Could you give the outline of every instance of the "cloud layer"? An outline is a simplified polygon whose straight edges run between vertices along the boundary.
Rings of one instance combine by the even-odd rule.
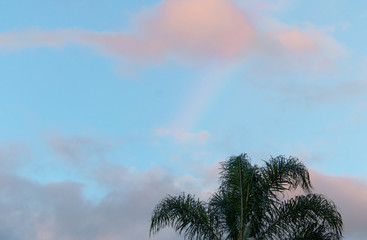
[[[71,182],[59,182],[43,184],[12,176],[0,174],[1,185],[0,192],[1,196],[0,209],[2,213],[0,217],[0,239],[19,240],[31,239],[38,240],[68,240],[72,239],[87,240],[111,240],[120,239],[124,240],[137,239],[148,239],[150,214],[158,200],[168,193],[177,193],[178,189],[171,184],[172,176],[157,176],[152,173],[139,175],[139,187],[128,191],[117,190],[111,192],[97,204],[92,203],[84,199],[82,184]],[[161,235],[162,239],[175,239],[175,235],[168,233]]]
[[[115,240],[148,239],[150,215],[155,205],[167,194],[175,195],[182,191],[190,192],[202,197],[209,196],[203,190],[207,184],[217,181],[217,172],[210,167],[202,170],[203,174],[203,179],[185,176],[178,177],[158,169],[152,169],[145,172],[135,173],[126,169],[120,172],[120,176],[116,178],[110,175],[111,171],[101,170],[99,180],[107,176],[109,180],[116,183],[116,187],[97,203],[86,200],[83,194],[83,185],[76,182],[54,182],[43,184],[0,172],[0,209],[2,213],[0,217],[0,239],[19,240],[31,239],[38,240],[67,240],[72,239],[87,240]],[[365,223],[367,219],[367,212],[365,206],[367,199],[367,184],[360,180],[346,177],[332,177],[313,171],[311,175],[316,191],[324,194],[335,202],[341,210],[345,224],[345,235],[350,239],[360,239],[367,234]],[[170,240],[176,239],[179,237],[171,231],[164,231],[158,234],[155,239]],[[205,185],[197,187],[198,181]],[[121,170],[122,166],[114,169]]]
[[[79,29],[69,29],[50,31],[31,29],[12,32],[0,33],[0,50],[9,51],[29,47],[59,47],[71,44],[86,46],[96,49],[103,53],[117,57],[128,61],[153,63],[162,62],[173,59],[182,62],[198,63],[218,61],[236,61],[255,56],[270,57],[272,62],[286,61],[291,64],[296,58],[300,65],[309,64],[308,57],[312,56],[313,60],[317,59],[317,67],[328,67],[334,58],[343,54],[343,49],[336,41],[321,30],[315,29],[302,29],[286,25],[269,18],[265,20],[253,13],[249,14],[233,0],[165,0],[155,7],[137,14],[135,20],[136,25],[132,32],[96,32]],[[246,9],[250,12],[253,9]]]
[[[85,159],[84,165],[68,165],[68,168],[79,168],[83,169],[87,166],[87,174],[83,177],[84,181],[62,181],[42,183],[15,175],[13,168],[21,167],[22,162],[0,172],[0,238],[12,240],[68,240],[72,239],[85,240],[115,240],[148,239],[150,215],[155,205],[167,194],[175,195],[183,191],[195,194],[202,199],[207,199],[218,186],[218,163],[207,165],[199,162],[194,164],[196,174],[175,175],[159,168],[151,168],[145,171],[138,172],[119,163],[104,162],[103,166],[93,164],[94,155],[99,155],[106,150],[102,148],[106,144],[86,138],[76,136],[74,137],[54,137],[53,141],[59,144],[46,145],[55,149],[55,155],[67,153],[65,157],[76,159]],[[367,184],[363,179],[335,176],[330,176],[311,170],[311,179],[315,188],[315,192],[322,193],[335,202],[340,209],[345,223],[345,236],[349,239],[360,239],[367,235],[365,224],[367,220],[367,212],[365,208],[367,201]],[[15,159],[19,156],[24,156],[29,151],[22,145],[9,145],[0,151],[0,162]],[[99,200],[92,201],[87,198],[84,191],[89,184],[96,184],[106,192]],[[156,239],[170,240],[179,238],[172,230],[160,232]],[[72,149],[73,154],[69,155],[69,150],[63,146],[73,143],[77,146]],[[173,133],[161,128],[158,132],[175,137]],[[87,149],[87,155],[85,146],[92,147]],[[186,135],[182,140],[187,140]],[[199,133],[196,137],[201,138]]]

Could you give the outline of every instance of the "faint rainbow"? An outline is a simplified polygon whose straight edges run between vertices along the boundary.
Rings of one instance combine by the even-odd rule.
[[[214,69],[212,68],[201,74],[194,83],[192,90],[183,101],[182,105],[176,115],[175,120],[171,124],[170,129],[177,131],[183,131],[188,132],[194,129],[197,123],[205,113],[208,108],[228,82],[231,76],[235,70],[235,66],[232,64],[224,64]]]

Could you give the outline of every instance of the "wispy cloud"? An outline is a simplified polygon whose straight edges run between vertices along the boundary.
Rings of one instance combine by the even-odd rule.
[[[19,30],[10,32],[0,33],[0,51],[6,51],[4,52],[20,50],[24,48],[37,47],[48,47],[59,48],[71,43],[76,43],[80,34],[80,31],[68,29],[62,30],[58,30],[50,31],[42,30],[38,28],[31,28],[24,30]]]
[[[91,161],[96,158],[102,160],[104,156],[107,151],[111,151],[114,147],[116,143],[111,142],[86,136],[82,136],[76,135],[72,136],[54,135],[56,134],[46,137],[46,142],[50,148],[57,156],[61,157],[64,161],[68,163],[77,164],[82,163],[86,161]]]
[[[179,131],[172,130],[165,128],[159,128],[154,130],[154,131],[157,136],[164,137],[166,136],[171,137],[181,142],[192,142],[205,143],[211,136],[209,132],[203,130],[196,133],[194,133]]]
[[[316,41],[311,37],[302,32],[297,29],[290,29],[285,31],[276,34],[276,38],[280,43],[283,47],[291,51],[314,51],[316,47]]]
[[[271,86],[282,94],[285,98],[285,100],[295,103],[305,103],[309,105],[312,103],[316,104],[325,103],[335,103],[339,104],[348,103],[352,100],[354,100],[364,95],[367,91],[367,80],[349,80],[347,81],[323,82],[293,83],[273,85],[273,83]]]

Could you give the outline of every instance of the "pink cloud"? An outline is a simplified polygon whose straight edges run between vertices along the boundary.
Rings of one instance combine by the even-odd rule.
[[[297,29],[291,29],[286,31],[280,32],[276,34],[276,39],[281,43],[284,48],[289,50],[290,51],[314,51],[316,47],[316,38],[306,34]]]
[[[323,31],[313,27],[302,29],[287,25],[270,18],[266,19],[247,14],[234,0],[165,0],[155,8],[138,14],[136,32],[129,34],[121,32],[109,33],[88,32],[81,35],[82,41],[95,47],[106,53],[141,61],[165,60],[172,58],[193,62],[217,60],[235,60],[260,54],[264,57],[271,57],[273,63],[275,56],[277,61],[286,62],[289,66],[289,59],[300,58],[304,59],[310,56],[317,58],[317,65],[326,65],[333,59],[345,53],[340,44]]]
[[[157,136],[162,136],[160,137],[166,136],[170,136],[179,141],[183,142],[192,141],[201,143],[205,143],[211,137],[210,133],[206,131],[202,131],[195,133],[184,132],[180,131],[176,131],[164,128],[160,128],[153,131],[155,132]]]
[[[172,49],[179,49],[183,47],[182,51],[200,52],[208,56],[230,57],[238,55],[242,51],[248,46],[254,33],[247,18],[244,13],[233,1],[223,0],[173,0],[165,1],[157,10],[157,17],[145,24],[146,32],[158,39],[164,39],[168,41],[163,44],[171,45]]]
[[[237,60],[253,56],[260,56],[264,59],[274,55],[277,59],[271,58],[271,62],[288,62],[283,65],[289,65],[290,59],[300,58],[312,55],[313,59],[317,58],[317,66],[326,65],[334,58],[342,54],[341,46],[332,38],[320,30],[314,29],[306,30],[286,25],[270,18],[266,20],[256,15],[256,10],[252,9],[250,5],[244,5],[253,13],[249,14],[234,0],[164,0],[153,8],[137,13],[135,20],[136,25],[132,32],[96,32],[84,30],[67,29],[52,31],[45,31],[34,29],[4,33],[0,33],[0,50],[14,50],[27,47],[60,47],[71,43],[94,48],[103,53],[127,60],[140,63],[145,62],[152,63],[163,62],[172,59],[182,62],[189,62],[193,63],[202,62]]]
[[[347,177],[329,176],[315,171],[311,171],[311,179],[315,187],[315,191],[324,194],[329,198],[335,202],[340,209],[345,226],[345,233],[346,237],[354,237],[358,239],[363,239],[367,235],[367,231],[365,227],[367,220],[367,183],[362,179]]]
[[[111,33],[101,34],[91,33],[83,35],[83,40],[92,44],[96,44],[105,51],[115,54],[149,58],[150,57],[156,58],[173,56],[178,54],[196,58],[231,58],[241,56],[244,51],[249,47],[254,35],[254,31],[244,12],[232,0],[166,0],[155,9],[138,15],[138,33],[133,35],[129,35],[121,33]]]
[[[321,60],[317,58],[325,58],[331,60],[340,56],[345,56],[347,53],[343,46],[330,36],[323,30],[316,27],[312,25],[308,25],[305,29],[295,28],[295,27],[282,24],[279,26],[274,28],[272,35],[275,40],[282,46],[283,50],[287,51],[291,53],[301,53],[307,56],[311,55],[314,59]]]

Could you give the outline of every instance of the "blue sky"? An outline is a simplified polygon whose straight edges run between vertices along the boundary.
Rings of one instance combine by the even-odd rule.
[[[2,185],[0,209],[7,209],[0,219],[0,238],[23,240],[30,237],[37,240],[92,239],[98,240],[129,239],[148,239],[149,216],[155,204],[164,196],[182,191],[193,192],[205,198],[217,185],[218,162],[246,151],[257,165],[271,156],[283,155],[299,157],[310,169],[315,179],[315,190],[325,193],[337,203],[345,217],[345,239],[362,239],[367,233],[361,222],[367,221],[367,196],[366,126],[367,58],[366,38],[367,4],[362,1],[292,1],[212,0],[114,1],[5,1],[0,2],[0,157]],[[178,239],[174,233],[167,231],[154,237],[162,240]],[[78,220],[96,216],[81,226]],[[119,227],[114,222],[121,222],[125,227]],[[71,218],[76,223],[70,227]]]

